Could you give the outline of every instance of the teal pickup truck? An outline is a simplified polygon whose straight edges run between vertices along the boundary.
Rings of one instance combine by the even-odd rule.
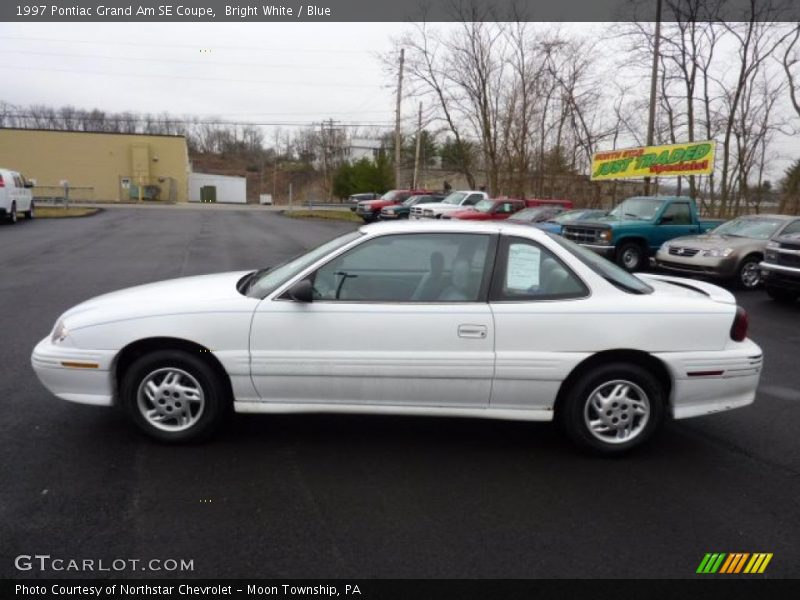
[[[699,234],[711,230],[724,221],[699,219],[695,202],[692,198],[680,196],[644,196],[628,198],[618,205],[604,218],[565,225],[562,231],[564,237],[593,250],[629,271],[641,270],[649,264],[649,257],[655,254],[664,242],[681,236]]]

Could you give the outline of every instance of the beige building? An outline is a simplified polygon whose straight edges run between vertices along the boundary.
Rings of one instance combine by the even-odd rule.
[[[65,181],[69,184],[71,200],[124,201],[141,199],[184,202],[188,200],[188,176],[190,169],[186,139],[182,136],[127,134],[0,128],[0,166],[21,172],[29,179],[35,180],[34,197],[60,196]]]

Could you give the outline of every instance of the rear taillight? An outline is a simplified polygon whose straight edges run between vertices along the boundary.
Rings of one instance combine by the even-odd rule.
[[[2,175],[0,175],[0,188],[5,187],[5,183],[3,179]]]
[[[738,305],[737,307],[735,317],[731,329],[730,335],[732,340],[740,342],[746,339],[748,331],[749,319],[746,310]]]

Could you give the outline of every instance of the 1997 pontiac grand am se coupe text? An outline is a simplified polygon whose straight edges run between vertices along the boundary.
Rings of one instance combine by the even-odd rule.
[[[762,351],[747,336],[747,317],[730,293],[712,284],[659,275],[632,275],[581,246],[533,228],[505,223],[422,222],[373,224],[338,238],[270,270],[198,276],[145,285],[100,296],[66,311],[32,353],[32,365],[43,384],[61,399],[97,405],[121,405],[142,430],[163,441],[178,442],[207,437],[229,411],[266,413],[341,412],[478,417],[559,422],[571,439],[584,447],[607,454],[625,451],[649,439],[668,415],[681,420],[753,403],[762,365]]]

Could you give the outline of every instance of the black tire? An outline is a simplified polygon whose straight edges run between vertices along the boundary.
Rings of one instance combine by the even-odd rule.
[[[34,219],[35,214],[34,216],[35,207],[33,199],[30,204],[29,210],[25,211],[24,210],[24,215],[25,219],[30,220]]]
[[[765,289],[770,298],[778,302],[785,303],[791,303],[797,300],[800,296],[800,292],[766,285]]]
[[[7,219],[8,223],[12,225],[17,223],[18,219],[17,211],[16,206],[16,202],[12,202],[12,203]]]
[[[629,451],[648,441],[660,428],[664,421],[666,408],[666,392],[656,377],[647,370],[635,364],[619,362],[597,366],[583,374],[564,391],[556,410],[556,419],[569,438],[582,449],[603,455],[618,455]],[[613,423],[628,421],[632,435],[635,427],[640,427],[629,439],[621,441],[604,441],[601,434],[592,433],[587,422],[593,415],[598,416],[594,404],[587,408],[593,396],[606,385],[612,387],[621,382],[631,383],[643,393],[649,409],[646,421],[634,412],[634,406],[629,403],[637,400],[628,398],[620,399],[615,406],[608,404],[609,413],[593,421],[618,419]],[[632,395],[638,398],[641,394],[630,386]],[[617,434],[610,430],[605,437],[614,438]]]
[[[632,272],[642,270],[646,264],[647,256],[645,248],[637,242],[628,242],[621,245],[616,252],[616,263],[628,272]]]
[[[738,289],[745,290],[755,290],[761,285],[762,281],[759,264],[762,259],[756,255],[749,255],[742,260],[737,269],[733,283]],[[753,278],[755,273],[756,279]]]
[[[177,443],[200,441],[207,439],[220,427],[231,407],[231,397],[218,372],[199,355],[179,350],[161,350],[144,355],[133,362],[122,377],[120,388],[120,404],[137,426],[148,435],[162,442]],[[191,376],[180,380],[182,384],[188,383],[193,386],[192,378],[202,391],[202,411],[196,411],[199,415],[194,423],[183,429],[170,431],[162,429],[155,425],[144,415],[140,405],[139,391],[151,377],[158,377],[157,373],[168,370],[176,370]],[[183,396],[173,399],[165,392],[167,400],[157,397],[159,403],[172,402],[177,405],[173,410],[186,410]],[[154,403],[143,397],[142,403],[151,406],[153,410],[169,410],[169,405],[157,409]],[[169,418],[177,418],[177,411],[173,417],[172,410],[162,426],[170,425]]]

